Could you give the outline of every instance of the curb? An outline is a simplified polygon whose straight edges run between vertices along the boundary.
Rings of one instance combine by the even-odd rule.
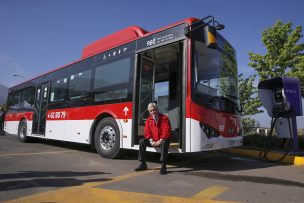
[[[252,158],[259,159],[260,150],[247,149],[233,148],[227,148],[229,149],[224,149],[220,151],[227,152],[233,154],[235,154],[247,156]],[[304,166],[304,156],[288,155],[285,158],[279,161],[281,163],[293,165],[298,166]],[[278,159],[283,156],[283,154],[278,152],[270,152],[267,154],[267,158],[271,160],[275,160]]]

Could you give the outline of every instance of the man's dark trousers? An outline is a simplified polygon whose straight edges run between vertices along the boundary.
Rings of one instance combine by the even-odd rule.
[[[4,121],[0,120],[0,135],[4,135],[5,134],[4,129]]]
[[[146,147],[152,147],[149,140],[150,139],[142,138],[139,143],[139,151],[138,160],[141,161],[146,161]],[[160,161],[165,164],[166,164],[167,160],[168,152],[170,141],[170,139],[163,139],[161,142],[160,146],[161,150],[161,154]]]

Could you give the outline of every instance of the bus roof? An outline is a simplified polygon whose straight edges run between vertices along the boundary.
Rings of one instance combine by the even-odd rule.
[[[83,50],[82,57],[81,56],[82,59],[87,58],[94,55],[112,48],[113,47],[119,46],[120,44],[124,44],[134,40],[140,37],[141,37],[148,32],[140,27],[136,26],[132,26],[127,28],[126,28],[115,33],[111,34],[92,43],[86,46]]]
[[[132,26],[124,29],[112,34],[98,40],[86,46],[83,50],[82,57],[81,59],[84,59],[110,49],[118,46],[135,40],[139,38],[144,37],[169,28],[179,24],[184,23],[192,24],[193,22],[199,20],[196,18],[188,18],[186,19],[178,22],[162,28],[152,32],[149,32],[140,27],[136,26]]]
[[[200,19],[196,18],[188,18],[169,25],[156,30],[152,32],[149,32],[138,26],[131,26],[109,35],[102,38],[84,47],[81,58],[80,59],[62,66],[58,68],[56,68],[48,72],[33,78],[15,86],[11,87],[12,88],[46,75],[48,74],[56,71],[78,62],[86,58],[88,58],[104,51],[106,51],[116,47],[136,40],[153,34],[170,28],[183,23],[186,23],[190,25],[194,22]]]

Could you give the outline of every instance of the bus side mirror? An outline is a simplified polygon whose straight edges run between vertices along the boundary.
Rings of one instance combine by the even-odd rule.
[[[212,49],[216,49],[217,47],[217,39],[216,35],[217,37],[216,27],[208,25],[204,27],[204,32],[205,42],[207,47]]]

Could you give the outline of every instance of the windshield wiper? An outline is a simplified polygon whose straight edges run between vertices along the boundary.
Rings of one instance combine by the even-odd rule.
[[[243,108],[241,104],[238,104],[237,100],[239,100],[239,97],[234,95],[230,95],[226,94],[228,95],[223,95],[224,98],[228,100],[234,104],[235,104],[236,108],[238,112],[242,112],[243,110]]]
[[[238,96],[225,94],[222,96],[232,99],[237,100],[240,98]]]
[[[227,95],[225,94],[221,96],[222,99],[226,101],[228,101],[236,105],[237,106],[239,105],[237,103],[238,97],[234,95]]]
[[[207,104],[208,106],[212,106],[212,104],[213,100],[217,99],[218,100],[229,101],[227,102],[234,104],[237,110],[237,111],[241,112],[242,110],[243,109],[239,108],[237,101],[234,100],[239,98],[238,97],[233,95],[223,95],[221,96],[210,96],[212,97],[208,100]]]
[[[243,109],[242,105],[238,104],[235,100],[229,97],[229,96],[234,97],[232,98],[239,98],[236,96],[231,95],[227,96],[229,95],[223,95],[221,96],[211,96],[207,103],[206,104],[206,105],[213,107],[213,100],[219,100],[223,101],[228,102],[233,105],[235,106],[237,112],[241,113],[242,111],[243,113]]]
[[[211,96],[207,103],[208,106],[212,106],[213,99],[214,101],[215,99],[218,100],[223,100],[226,98],[222,96]]]

